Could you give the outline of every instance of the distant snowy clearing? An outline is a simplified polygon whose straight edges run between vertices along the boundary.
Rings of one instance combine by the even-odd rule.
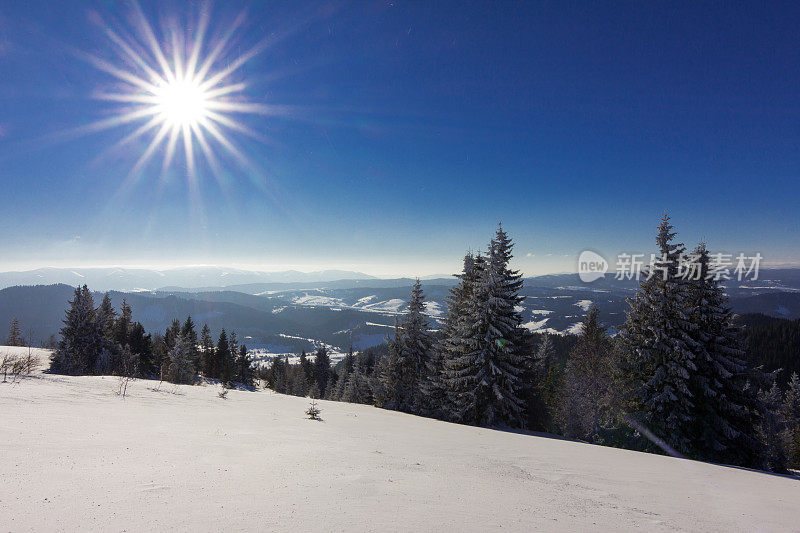
[[[788,531],[800,524],[800,481],[786,477],[529,435],[450,424],[361,405],[321,401],[322,423],[303,418],[309,400],[268,392],[232,391],[222,400],[213,386],[178,386],[148,381],[132,381],[127,400],[116,395],[118,380],[111,377],[70,377],[39,374],[14,384],[0,384],[0,447],[4,464],[0,471],[0,513],[4,530],[214,531],[227,530],[355,531],[618,530]]]

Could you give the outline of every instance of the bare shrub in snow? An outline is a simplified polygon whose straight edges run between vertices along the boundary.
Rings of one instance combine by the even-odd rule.
[[[137,371],[137,358],[131,351],[127,344],[122,350],[119,357],[119,371],[120,373],[118,394],[124,399],[126,395],[128,383],[135,378]]]
[[[12,383],[15,375],[14,368],[17,363],[17,358],[12,354],[5,352],[0,355],[0,370],[3,374],[3,383],[8,382],[8,374],[11,373],[12,375]]]

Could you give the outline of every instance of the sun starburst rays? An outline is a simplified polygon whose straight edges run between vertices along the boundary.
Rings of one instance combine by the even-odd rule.
[[[135,23],[132,35],[103,24],[103,30],[118,58],[114,61],[91,55],[84,56],[97,68],[115,80],[114,87],[95,93],[95,99],[116,105],[111,116],[81,127],[81,133],[92,133],[133,124],[135,128],[112,146],[114,150],[131,147],[139,141],[144,141],[144,148],[131,169],[131,175],[140,173],[159,152],[163,152],[161,169],[162,175],[177,161],[176,152],[182,151],[187,171],[192,181],[196,180],[197,154],[201,153],[210,170],[216,175],[219,170],[218,150],[249,170],[253,168],[246,156],[230,137],[236,132],[263,142],[264,136],[233,116],[254,115],[275,115],[281,112],[279,107],[248,101],[245,96],[247,83],[237,78],[242,67],[266,47],[264,40],[242,53],[231,58],[232,38],[246,18],[243,12],[214,40],[207,39],[209,24],[208,10],[202,10],[190,40],[174,25],[168,28],[169,37],[160,40],[138,4],[134,4]]]

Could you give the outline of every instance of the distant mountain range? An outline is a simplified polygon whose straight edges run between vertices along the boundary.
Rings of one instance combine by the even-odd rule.
[[[122,291],[155,290],[160,288],[181,287],[189,288],[218,287],[259,283],[327,282],[345,279],[358,280],[374,279],[365,273],[341,270],[327,270],[307,273],[293,270],[277,272],[256,271],[210,266],[199,266],[160,270],[121,268],[43,268],[29,271],[7,272],[0,273],[0,288],[22,285],[45,285],[62,283],[73,286],[86,284],[94,290],[118,290]]]
[[[216,336],[222,328],[236,331],[249,347],[279,353],[313,349],[314,342],[323,342],[342,352],[352,345],[357,349],[380,344],[391,333],[395,317],[404,312],[413,280],[408,278],[392,279],[361,278],[320,281],[320,277],[334,275],[329,272],[308,274],[306,280],[287,282],[270,281],[189,288],[176,286],[150,290],[111,291],[112,302],[118,309],[124,297],[131,304],[135,320],[141,321],[149,331],[164,331],[174,317],[183,320],[190,314],[198,325],[207,323]],[[573,273],[526,278],[522,294],[526,297],[520,308],[525,327],[533,331],[546,331],[562,334],[575,332],[589,305],[597,305],[602,319],[613,331],[623,323],[628,306],[626,300],[635,293],[638,283],[634,280],[618,280],[610,276],[585,284]],[[35,342],[42,342],[58,331],[74,286],[84,282],[96,291],[96,303],[102,296],[103,283],[94,283],[89,274],[102,275],[98,272],[75,270],[83,277],[66,284],[10,287],[0,290],[0,337],[4,337],[12,318],[18,317],[25,333],[31,331]],[[736,313],[762,313],[769,316],[791,319],[800,318],[800,269],[764,270],[758,281],[730,282],[725,286]],[[423,286],[432,327],[438,327],[438,321],[446,312],[449,290],[457,280],[453,277],[424,280]],[[236,282],[247,276],[228,269],[205,269],[209,283],[233,275]],[[106,270],[106,280],[113,278]],[[349,277],[358,273],[346,272]]]

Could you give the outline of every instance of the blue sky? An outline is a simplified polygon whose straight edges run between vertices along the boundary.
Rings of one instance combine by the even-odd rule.
[[[179,145],[174,162],[163,171],[161,153],[136,173],[130,172],[150,141],[147,136],[115,152],[108,149],[141,123],[80,135],[73,130],[118,113],[119,106],[96,97],[120,83],[85,60],[86,52],[123,68],[127,64],[103,28],[135,36],[135,6],[127,2],[2,2],[0,6],[0,177],[4,199],[0,213],[0,269],[102,265],[166,266],[205,264],[276,269],[351,268],[374,274],[421,275],[454,272],[465,250],[483,248],[500,220],[516,241],[517,266],[528,274],[573,270],[578,253],[588,247],[612,258],[621,252],[652,252],[655,226],[664,210],[670,213],[682,239],[691,244],[704,237],[714,251],[761,253],[771,263],[800,263],[800,150],[800,49],[797,45],[800,8],[790,3],[714,3],[410,2],[218,3],[207,9],[200,3],[141,3],[162,47],[170,48],[170,31],[192,36],[201,11],[210,13],[209,38],[220,35],[245,13],[219,64],[223,66],[266,39],[266,47],[234,73],[232,81],[247,85],[240,98],[279,109],[275,115],[237,115],[236,119],[262,136],[259,140],[233,131],[227,136],[248,159],[244,166],[217,147],[221,165],[216,174],[198,157],[193,185]]]

